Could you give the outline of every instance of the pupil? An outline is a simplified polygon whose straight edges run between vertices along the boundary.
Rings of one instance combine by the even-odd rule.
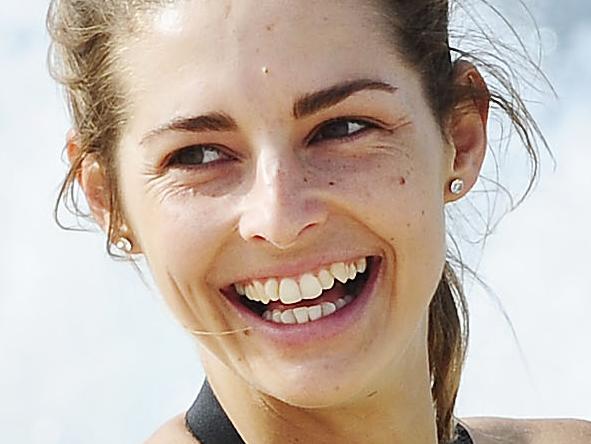
[[[202,150],[198,149],[187,149],[180,153],[178,159],[181,163],[186,164],[202,164],[204,156]]]
[[[327,138],[337,138],[344,137],[348,135],[349,126],[349,122],[343,121],[339,122],[335,122],[327,126],[322,135]]]

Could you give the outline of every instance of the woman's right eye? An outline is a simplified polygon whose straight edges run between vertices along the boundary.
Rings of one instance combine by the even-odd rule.
[[[179,150],[171,156],[167,162],[167,166],[189,167],[190,168],[211,166],[209,164],[216,164],[231,158],[229,156],[214,146],[208,145],[192,145]]]

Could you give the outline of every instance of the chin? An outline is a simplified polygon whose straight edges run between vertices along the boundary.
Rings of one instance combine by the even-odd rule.
[[[364,392],[364,386],[359,378],[341,377],[336,378],[334,376],[327,378],[309,378],[305,380],[274,379],[273,381],[266,381],[261,390],[268,395],[286,404],[303,409],[319,409],[328,407],[343,406],[347,404]]]
[[[365,397],[374,391],[378,379],[385,371],[392,357],[386,355],[385,351],[393,352],[379,345],[381,341],[375,341],[373,350],[367,350],[366,354],[362,356],[359,352],[352,356],[348,353],[346,359],[338,359],[334,356],[288,363],[271,358],[264,364],[260,363],[258,374],[264,376],[243,375],[258,391],[289,405],[300,408],[309,409],[344,406],[361,397]],[[381,353],[377,357],[374,353]]]

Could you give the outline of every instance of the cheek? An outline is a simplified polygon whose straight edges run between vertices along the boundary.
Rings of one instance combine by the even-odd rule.
[[[205,276],[210,265],[216,253],[223,245],[226,237],[232,230],[228,218],[228,211],[223,210],[234,204],[225,198],[195,198],[190,195],[182,197],[178,196],[160,202],[148,201],[146,211],[150,221],[144,230],[146,249],[145,253],[150,258],[156,258],[162,264],[181,276],[192,277],[195,282],[202,282],[201,277]]]
[[[220,330],[220,323],[224,322],[222,314],[212,306],[212,289],[207,287],[207,275],[216,253],[222,248],[232,228],[226,209],[235,206],[228,197],[210,197],[198,196],[187,189],[180,191],[163,182],[159,184],[147,184],[139,173],[133,174],[129,170],[127,175],[120,180],[122,196],[126,215],[137,239],[156,283],[167,302],[184,324],[206,329]]]
[[[324,168],[328,173],[323,179],[336,206],[342,207],[351,214],[358,218],[382,237],[388,243],[395,244],[405,239],[422,238],[431,231],[439,233],[443,223],[443,194],[441,188],[440,175],[436,167],[436,162],[426,162],[413,155],[403,154],[386,154],[367,156],[354,156],[346,161],[334,162]]]
[[[151,207],[150,225],[147,229],[146,248],[145,254],[148,259],[155,280],[167,302],[185,324],[201,330],[216,331],[232,329],[230,322],[226,317],[225,311],[219,309],[217,288],[208,285],[208,274],[217,254],[225,245],[232,228],[228,221],[228,213],[223,209],[234,204],[230,202],[221,203],[222,199],[196,199],[189,197],[185,199],[173,199]]]
[[[223,209],[233,204],[216,189],[206,193],[196,193],[193,188],[172,174],[158,176],[151,173],[152,168],[143,165],[140,157],[133,154],[132,149],[122,149],[120,153],[119,164],[125,166],[119,178],[121,197],[126,218],[130,224],[144,254],[156,274],[161,269],[169,269],[182,276],[190,275],[199,276],[203,274],[216,245],[220,243],[223,235],[226,218]]]
[[[343,174],[335,174],[327,180],[329,188],[338,190],[339,205],[356,218],[381,239],[394,259],[394,283],[398,297],[394,303],[413,305],[415,310],[424,308],[432,296],[440,279],[445,257],[445,217],[441,174],[436,154],[430,161],[429,155],[423,156],[418,152],[414,154],[393,156],[385,155],[359,158],[342,168]],[[408,306],[399,311],[408,313]]]

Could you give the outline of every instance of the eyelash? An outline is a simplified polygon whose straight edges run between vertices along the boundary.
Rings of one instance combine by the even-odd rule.
[[[196,168],[203,169],[209,168],[227,161],[231,160],[231,156],[227,154],[220,148],[214,145],[191,145],[180,149],[172,154],[165,163],[165,167],[176,167],[188,169],[192,169]],[[195,164],[182,162],[181,157],[195,151],[193,150],[201,151],[202,160],[206,157],[206,153],[215,151],[219,157],[224,159],[218,159],[210,162]]]
[[[319,143],[327,141],[332,141],[336,140],[344,142],[352,141],[360,136],[367,131],[379,127],[374,123],[368,120],[353,118],[337,118],[323,123],[316,129],[312,133],[311,137],[309,137],[308,141],[314,143]],[[327,138],[322,138],[319,140],[315,140],[322,130],[336,124],[343,124],[341,123],[355,124],[363,126],[363,128],[359,129],[348,135],[344,136],[331,137]]]
[[[319,143],[336,141],[347,142],[354,140],[370,130],[378,128],[376,124],[364,119],[348,118],[337,118],[323,123],[313,131],[311,135],[307,139],[308,143]],[[190,145],[179,150],[172,154],[165,163],[167,167],[177,167],[189,169],[206,169],[227,161],[232,157],[215,145]],[[216,151],[220,157],[226,157],[226,159],[215,160],[210,162],[196,164],[184,163],[179,159],[183,156],[195,149],[200,150],[204,158],[207,152]],[[317,138],[323,129],[325,130],[332,125],[345,123],[363,126],[350,134],[343,136]]]

